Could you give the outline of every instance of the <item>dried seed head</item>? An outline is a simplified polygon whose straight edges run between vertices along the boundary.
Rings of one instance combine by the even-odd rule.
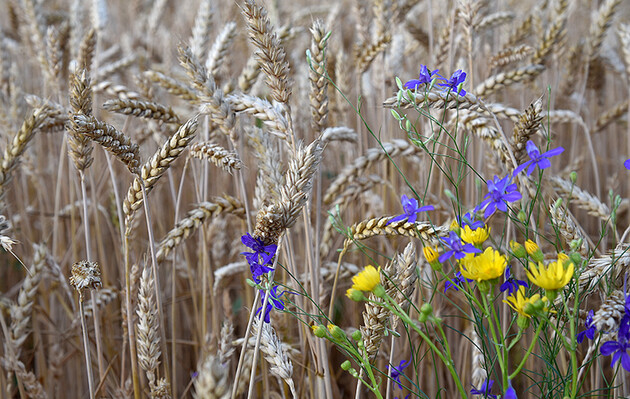
[[[81,302],[83,299],[83,294],[86,288],[99,289],[102,285],[100,266],[95,262],[85,261],[81,261],[74,264],[71,271],[70,284],[78,291]]]

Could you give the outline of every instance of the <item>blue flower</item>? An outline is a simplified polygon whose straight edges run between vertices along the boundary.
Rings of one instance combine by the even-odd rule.
[[[280,310],[285,310],[284,302],[280,298],[286,291],[282,291],[278,296],[277,292],[278,286],[274,286],[269,292],[271,294],[266,306],[264,315],[264,319],[265,323],[270,323],[270,313],[273,308]],[[260,290],[260,295],[261,304],[264,304],[265,296],[265,290]],[[256,316],[261,312],[262,306],[260,306],[256,312]]]
[[[265,245],[261,239],[255,238],[248,233],[247,233],[241,237],[242,243],[253,250],[253,252],[242,252],[241,254],[245,255],[250,267],[254,281],[260,283],[260,276],[273,270],[274,269],[265,265],[271,265],[271,261],[273,258],[277,249],[277,245],[273,244]]]
[[[629,159],[624,162],[624,166],[626,169],[630,170],[630,159]]]
[[[528,283],[522,280],[519,280],[513,277],[511,273],[511,265],[507,265],[505,272],[505,281],[500,287],[500,291],[504,293],[507,289],[509,295],[511,295],[519,290],[519,286],[528,287]]]
[[[466,254],[473,253],[481,253],[482,251],[469,243],[464,244],[461,239],[455,232],[451,231],[448,237],[443,240],[444,244],[448,247],[449,250],[440,255],[438,259],[439,263],[444,263],[448,259],[454,256],[456,259],[460,259],[466,256]]]
[[[438,86],[444,87],[448,90],[454,91],[456,93],[461,96],[465,96],[466,92],[462,87],[460,90],[459,86],[465,81],[466,77],[466,73],[460,69],[453,73],[453,74],[450,78],[443,83],[439,83]]]
[[[402,207],[403,205],[404,214],[395,217],[391,219],[387,222],[387,226],[389,224],[407,219],[408,223],[415,223],[417,219],[418,213],[425,211],[434,210],[434,207],[431,205],[426,206],[418,207],[418,201],[414,198],[409,198],[405,195],[402,195],[401,199]]]
[[[498,209],[503,212],[507,212],[507,203],[516,201],[522,198],[522,195],[518,192],[516,184],[511,184],[511,177],[507,176],[502,179],[495,175],[494,180],[488,180],[487,182],[488,192],[481,203],[475,208],[475,212],[485,208],[484,217],[486,219],[494,213]]]
[[[484,226],[485,225],[483,221],[474,221],[475,217],[474,213],[472,214],[469,212],[462,216],[457,218],[459,226],[463,228],[463,227],[467,225],[473,231],[479,228],[483,228]]]
[[[400,380],[400,376],[405,374],[401,371],[403,370],[407,367],[408,367],[411,362],[411,358],[407,361],[403,360],[400,361],[398,367],[396,367],[392,365],[388,366],[388,369],[391,370],[391,377],[397,384],[400,389],[403,389],[402,384]]]
[[[517,399],[517,395],[515,389],[512,387],[511,382],[512,381],[508,380],[508,388],[505,393],[502,399]]]
[[[586,318],[585,324],[586,330],[582,331],[578,334],[576,338],[578,343],[582,343],[585,337],[593,341],[596,331],[597,331],[596,327],[593,323],[593,318],[594,314],[593,310],[590,310]]]
[[[424,65],[421,65],[421,67],[418,79],[413,79],[407,82],[403,86],[404,88],[412,90],[417,88],[421,84],[429,84],[433,80],[435,75],[442,78],[438,73],[438,69],[432,72]]]
[[[617,341],[609,341],[603,344],[600,349],[600,353],[605,356],[613,355],[611,366],[615,367],[616,363],[621,359],[621,365],[626,371],[630,372],[630,356],[627,351],[630,347],[628,340],[628,322],[624,323],[622,319],[622,324],[626,325],[621,327],[618,333]],[[628,317],[625,315],[624,319]]]
[[[515,176],[527,167],[529,166],[527,172],[527,176],[531,175],[537,165],[541,170],[550,167],[551,165],[549,158],[553,156],[558,155],[564,151],[564,147],[560,147],[553,149],[541,154],[539,150],[533,142],[534,141],[529,140],[526,145],[527,152],[530,158],[530,160],[521,165],[516,168],[514,172],[514,176]]]
[[[459,291],[459,287],[464,283],[464,281],[472,282],[475,280],[465,278],[462,276],[460,271],[457,271],[454,276],[451,283],[451,280],[446,281],[445,285],[444,292],[451,288],[456,289],[454,290]]]
[[[473,385],[473,389],[470,391],[472,395],[484,395],[484,397],[489,398],[497,399],[497,395],[490,394],[491,389],[495,381],[491,380],[485,380],[480,388],[481,389],[476,389]]]

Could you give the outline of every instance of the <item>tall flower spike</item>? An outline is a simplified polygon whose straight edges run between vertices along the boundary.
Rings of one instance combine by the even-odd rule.
[[[404,210],[404,214],[395,217],[388,221],[386,225],[407,219],[407,223],[415,223],[417,219],[418,213],[425,211],[434,210],[434,206],[430,205],[418,207],[418,201],[414,198],[409,198],[405,195],[401,195],[401,202]]]
[[[533,142],[534,141],[529,140],[526,145],[527,152],[530,158],[530,160],[524,163],[515,169],[513,175],[515,176],[523,170],[528,167],[527,176],[531,175],[537,165],[541,169],[545,169],[551,166],[549,158],[553,156],[558,155],[564,151],[564,147],[560,147],[553,149],[541,154],[539,150]]]
[[[511,184],[511,177],[507,176],[500,180],[498,176],[495,176],[493,180],[488,180],[487,182],[488,192],[481,203],[475,208],[475,212],[485,208],[484,217],[486,219],[492,215],[497,209],[503,212],[507,212],[507,202],[514,202],[522,198],[522,195],[518,192],[516,184]]]

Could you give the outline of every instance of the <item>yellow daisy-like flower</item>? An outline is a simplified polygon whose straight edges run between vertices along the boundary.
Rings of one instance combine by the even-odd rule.
[[[460,260],[460,271],[463,277],[474,280],[478,282],[486,280],[491,280],[496,278],[502,276],[507,265],[507,259],[497,251],[490,247],[482,253],[476,256],[473,254],[469,254]]]
[[[437,251],[433,248],[429,246],[425,246],[423,249],[423,253],[428,263],[431,263],[437,261],[439,256]]]
[[[534,306],[537,301],[541,299],[539,294],[536,294],[529,298],[525,298],[525,288],[521,286],[513,295],[507,297],[507,300],[502,301],[507,303],[510,307],[516,311],[521,315],[530,318],[532,315],[525,312],[525,307],[528,305]]]
[[[469,225],[465,225],[460,231],[461,239],[465,242],[472,244],[476,246],[480,245],[488,239],[490,230],[486,227],[482,227],[472,230]]]
[[[380,282],[380,266],[378,270],[373,266],[368,265],[360,272],[352,278],[353,285],[352,285],[351,289],[361,291],[372,291]]]
[[[532,262],[529,263],[529,270],[526,272],[528,277],[531,282],[544,289],[549,291],[558,290],[568,284],[574,273],[574,265],[571,261],[565,269],[564,263],[568,260],[568,257],[559,255],[558,262],[551,262],[547,267],[541,262],[538,263],[538,267]]]

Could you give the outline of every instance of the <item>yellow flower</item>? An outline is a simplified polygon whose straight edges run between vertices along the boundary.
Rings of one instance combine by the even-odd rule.
[[[438,253],[437,252],[434,248],[427,246],[426,245],[423,249],[423,253],[428,263],[431,263],[437,261],[438,257]]]
[[[373,266],[368,265],[360,272],[352,278],[353,285],[352,285],[351,289],[359,291],[372,291],[380,282],[380,266],[378,270]]]
[[[574,265],[571,261],[567,266],[565,270],[564,264],[569,257],[559,255],[558,262],[551,262],[547,267],[541,262],[538,263],[538,269],[533,262],[529,262],[529,270],[526,272],[528,277],[531,282],[544,289],[549,291],[558,290],[568,284],[572,277],[574,272]]]
[[[535,242],[530,239],[529,239],[525,242],[525,246],[527,253],[531,256],[534,261],[538,262],[542,262],[544,258],[544,256],[541,249],[540,248]]]
[[[532,315],[525,311],[526,306],[530,304],[529,308],[533,310],[536,303],[540,299],[540,295],[536,294],[529,298],[525,298],[525,288],[521,286],[513,295],[507,297],[503,302],[507,303],[510,307],[516,311],[521,315],[530,318]]]
[[[465,242],[470,243],[477,246],[481,244],[487,240],[489,236],[489,228],[483,227],[478,228],[474,230],[472,230],[469,225],[465,225],[461,231],[461,239]]]
[[[482,253],[476,256],[469,254],[460,260],[460,270],[463,277],[474,280],[478,282],[486,280],[491,280],[496,278],[502,276],[507,265],[507,261],[504,255],[502,255],[497,251],[490,247]]]

